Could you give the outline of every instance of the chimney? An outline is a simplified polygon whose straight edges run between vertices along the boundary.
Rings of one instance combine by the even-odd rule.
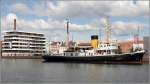
[[[14,31],[16,31],[16,19],[14,19]]]
[[[69,20],[67,18],[67,39],[66,44],[67,42],[67,48],[71,47],[69,45]]]

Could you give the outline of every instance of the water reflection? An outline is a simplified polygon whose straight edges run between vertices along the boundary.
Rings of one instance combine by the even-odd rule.
[[[14,60],[10,59],[3,59],[1,63],[1,72],[2,82],[11,82],[15,83],[19,82],[19,83],[23,82],[27,83],[30,82],[34,83],[49,82],[63,83],[67,82],[72,83],[87,83],[85,82],[94,83],[104,82],[108,83],[110,82],[117,83],[115,82],[122,83],[134,83],[138,82],[142,83],[144,82],[148,82],[148,64],[140,65],[114,65],[108,64],[110,65],[102,64],[89,64],[71,63],[43,63],[42,60],[38,59],[18,59]]]

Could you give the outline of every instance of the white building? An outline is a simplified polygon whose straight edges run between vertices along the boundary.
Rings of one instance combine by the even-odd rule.
[[[62,42],[51,42],[50,46],[50,50],[51,54],[63,54],[63,52],[68,48],[64,45],[66,44]]]
[[[59,54],[60,42],[51,42],[50,47],[51,54]]]
[[[40,55],[44,54],[45,46],[45,39],[43,34],[32,33],[24,32],[13,31],[11,32],[7,32],[5,33],[2,45],[2,56],[42,56]]]

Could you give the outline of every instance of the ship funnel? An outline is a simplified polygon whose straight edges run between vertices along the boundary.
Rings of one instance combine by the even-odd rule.
[[[92,35],[91,38],[91,45],[94,49],[97,48],[98,48],[98,42],[99,44],[98,39],[98,35]]]
[[[14,19],[14,31],[16,31],[16,19]]]

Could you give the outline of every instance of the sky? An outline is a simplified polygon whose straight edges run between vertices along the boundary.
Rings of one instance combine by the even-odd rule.
[[[17,20],[17,31],[28,32],[41,33],[45,35],[47,41],[65,41],[66,39],[66,19],[69,19],[70,25],[69,23],[70,39],[79,42],[89,42],[90,40],[91,35],[99,35],[99,37],[103,42],[105,36],[104,33],[104,25],[106,21],[105,17],[107,16],[110,24],[111,31],[111,35],[110,39],[113,40],[120,40],[118,41],[127,40],[131,40],[133,39],[133,35],[137,33],[138,27],[139,27],[140,32],[139,32],[141,40],[144,36],[149,36],[149,0],[132,0],[118,1],[120,0],[114,1],[110,0],[90,1],[79,1],[81,0],[77,1],[71,0],[73,1],[47,0],[0,0],[1,28],[1,34],[3,35],[8,31],[13,31],[13,21],[15,17]]]

